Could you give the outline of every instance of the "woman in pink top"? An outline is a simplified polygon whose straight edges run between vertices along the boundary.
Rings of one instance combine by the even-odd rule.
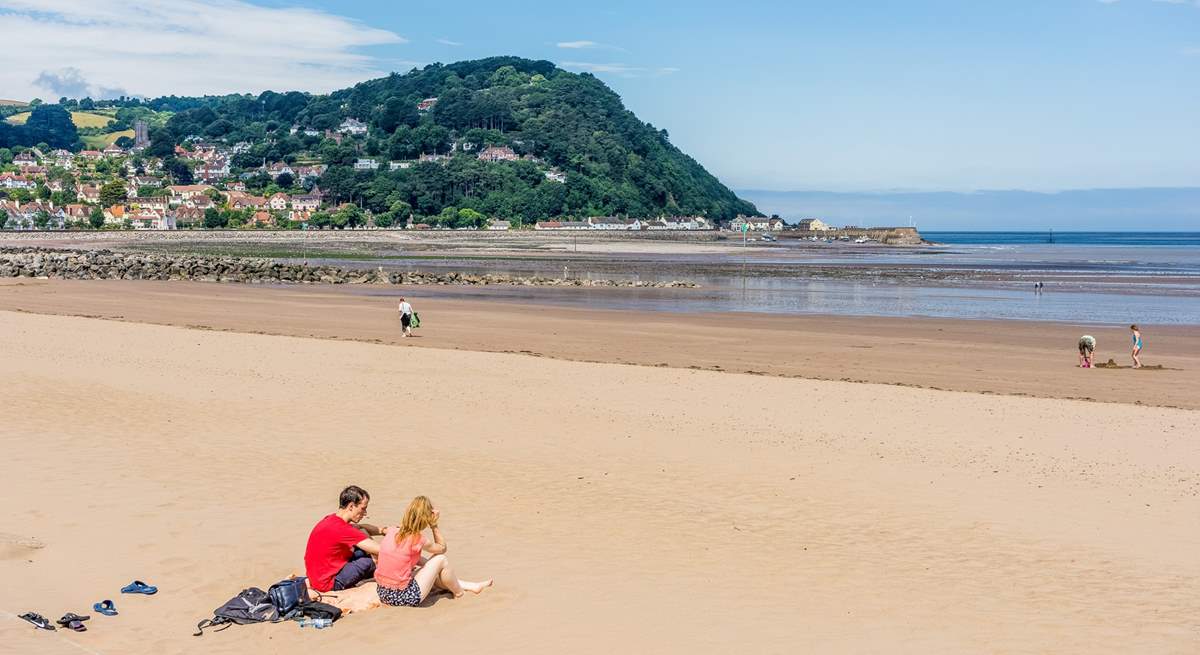
[[[417,496],[409,505],[400,526],[388,528],[381,542],[375,578],[381,603],[395,606],[418,606],[435,588],[449,591],[457,598],[467,591],[477,594],[494,583],[491,579],[480,582],[463,581],[457,578],[444,554],[448,549],[438,527],[439,512],[426,496]],[[432,556],[423,565],[413,571],[420,563],[422,550]],[[431,531],[433,543],[427,542],[422,533],[427,528]]]

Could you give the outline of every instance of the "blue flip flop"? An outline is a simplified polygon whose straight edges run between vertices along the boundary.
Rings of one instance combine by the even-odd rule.
[[[152,595],[158,592],[157,587],[149,585],[139,580],[135,580],[120,590],[122,593],[133,594],[139,594]]]
[[[118,613],[112,600],[106,600],[93,604],[93,610],[98,613],[108,616],[116,616]]]

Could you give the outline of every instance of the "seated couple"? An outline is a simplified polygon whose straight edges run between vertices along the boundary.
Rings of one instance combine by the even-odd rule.
[[[310,533],[305,554],[305,566],[310,588],[317,592],[325,593],[352,589],[374,578],[379,602],[389,605],[417,606],[434,590],[446,590],[458,598],[468,591],[478,594],[493,581],[471,582],[458,579],[445,556],[446,544],[438,526],[439,512],[425,496],[418,496],[409,504],[401,524],[383,529],[360,521],[365,517],[370,498],[366,490],[350,485],[341,492],[338,511],[323,518]],[[422,533],[429,529],[433,540],[428,542]],[[422,557],[422,551],[428,554],[428,558]]]

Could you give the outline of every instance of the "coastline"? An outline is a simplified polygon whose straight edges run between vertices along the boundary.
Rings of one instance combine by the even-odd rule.
[[[1148,345],[1144,361],[1165,370],[1076,369],[1075,344],[1080,334],[1090,333],[1099,339],[1098,361],[1128,365],[1127,327],[989,320],[768,315],[764,314],[640,312],[468,299],[423,298],[424,287],[400,287],[385,290],[327,286],[282,287],[182,282],[33,280],[0,281],[0,310],[90,317],[212,330],[320,338],[440,349],[516,353],[564,360],[717,371],[820,380],[852,381],[981,393],[1029,396],[1200,409],[1200,326],[1145,326]],[[406,292],[426,324],[412,340],[401,340],[395,318],[395,299]]]

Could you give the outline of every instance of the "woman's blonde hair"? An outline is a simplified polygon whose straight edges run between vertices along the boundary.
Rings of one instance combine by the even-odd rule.
[[[427,528],[433,526],[435,522],[432,503],[428,498],[422,495],[414,498],[405,511],[404,516],[395,537],[395,541],[398,545],[404,538],[418,534]]]

